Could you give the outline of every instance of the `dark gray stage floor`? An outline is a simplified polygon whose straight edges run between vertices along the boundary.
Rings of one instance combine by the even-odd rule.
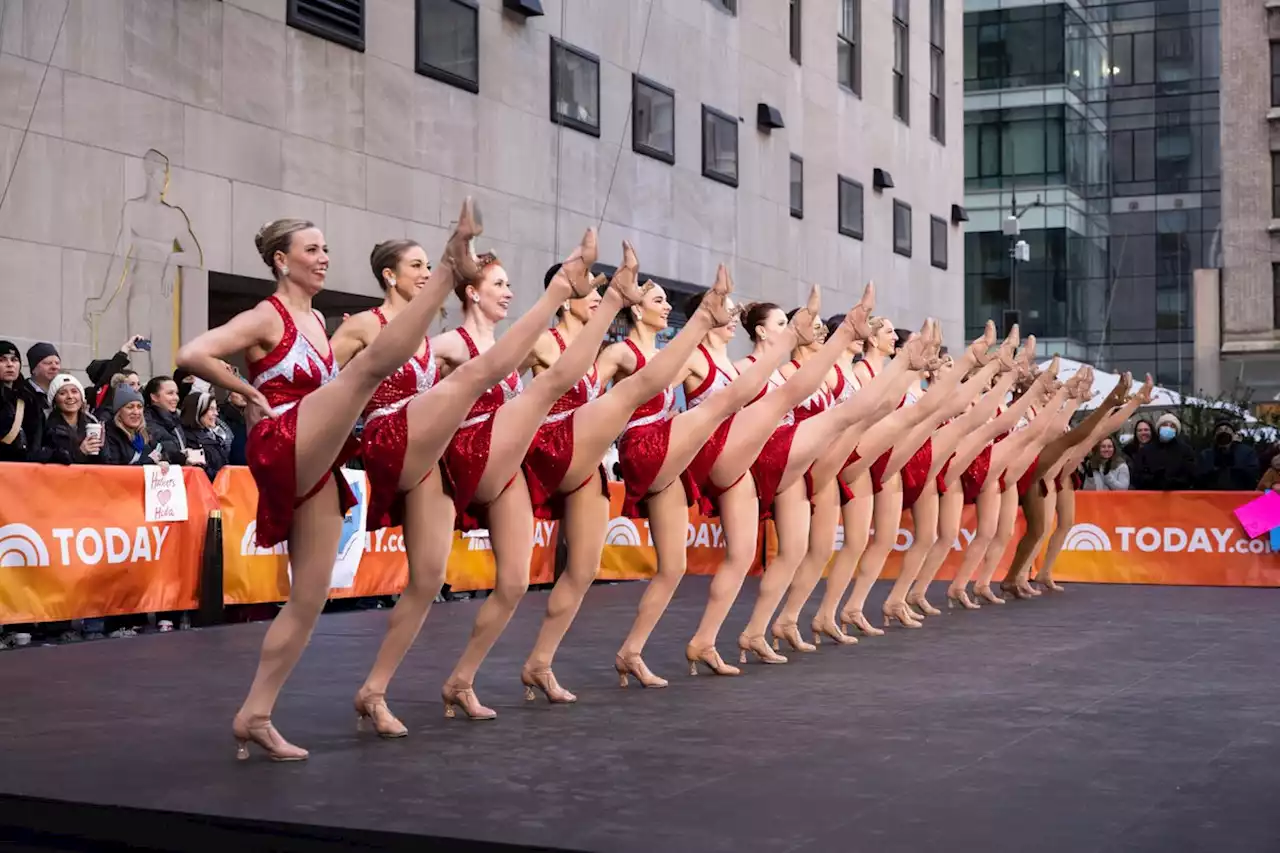
[[[392,706],[412,730],[409,739],[385,742],[356,734],[350,700],[376,650],[385,612],[326,616],[278,708],[275,721],[289,737],[313,751],[310,762],[288,765],[234,761],[229,721],[248,683],[264,624],[0,653],[0,792],[305,823],[417,832],[598,851],[1071,851],[1259,851],[1280,849],[1280,689],[1277,591],[1075,586],[1062,596],[933,618],[920,631],[897,630],[848,648],[824,647],[785,666],[751,665],[741,678],[687,677],[681,653],[705,599],[706,579],[688,578],[645,657],[672,685],[662,691],[619,690],[611,663],[642,587],[632,584],[593,589],[555,669],[581,701],[570,708],[523,702],[518,670],[537,628],[546,595],[531,593],[478,679],[479,695],[501,715],[489,724],[443,719],[437,692],[469,630],[478,601],[438,605],[393,689]],[[755,591],[751,581],[721,643],[727,659]]]

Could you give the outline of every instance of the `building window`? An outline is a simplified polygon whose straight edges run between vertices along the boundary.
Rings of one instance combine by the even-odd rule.
[[[596,137],[600,136],[599,112],[600,106],[599,77],[599,59],[594,55],[552,37],[551,57],[551,120]]]
[[[894,199],[893,206],[893,238],[894,252],[911,258],[912,252],[912,210],[909,205]]]
[[[703,176],[734,187],[738,187],[738,121],[731,116],[703,104],[702,111],[703,145]]]
[[[712,6],[726,13],[736,16],[737,10],[737,0],[709,0]]]
[[[930,134],[936,140],[945,144],[945,0],[930,0],[930,41],[931,45],[930,66]]]
[[[1272,218],[1280,218],[1280,152],[1272,152],[1271,158],[1272,172]]]
[[[675,163],[674,91],[655,82],[633,74],[633,150],[671,164]]]
[[[861,95],[861,41],[860,36],[861,14],[861,0],[841,0],[841,17],[838,38],[838,80],[841,85],[856,94]]]
[[[365,48],[365,0],[288,0],[286,19],[288,26],[362,52]]]
[[[838,181],[838,229],[841,234],[860,240],[864,237],[863,218],[863,185],[840,175]]]
[[[963,55],[965,90],[974,91],[1052,85],[1073,82],[1066,72],[1067,34],[1069,30],[1089,30],[1072,12],[1069,18],[1062,3],[1041,6],[1037,5],[969,13],[965,14]],[[1112,52],[1111,59],[1117,67],[1126,68],[1128,61]],[[1098,65],[1102,65],[1103,57],[1097,57]]]
[[[1271,79],[1271,105],[1274,107],[1280,107],[1280,42],[1270,42],[1270,49]]]
[[[937,216],[930,216],[931,265],[945,271],[948,267],[948,241],[949,231],[947,221]]]
[[[992,189],[1011,185],[1016,178],[1019,186],[1063,184],[1067,182],[1066,132],[1063,106],[993,110],[969,110],[965,112],[965,168],[966,190]],[[1113,159],[1116,181],[1120,180],[1120,159]],[[1079,135],[1072,140],[1078,145],[1082,141]]]
[[[792,218],[803,219],[803,160],[800,156],[792,154],[790,158],[790,211]]]
[[[790,0],[789,11],[789,43],[791,59],[797,63],[801,63],[802,49],[802,13],[801,8],[803,0]]]
[[[478,8],[473,0],[417,0],[416,69],[419,73],[472,92],[478,92]]]
[[[1273,328],[1280,329],[1280,263],[1273,263]]]
[[[893,0],[894,65],[893,72],[894,115],[905,123],[909,122],[909,0]]]

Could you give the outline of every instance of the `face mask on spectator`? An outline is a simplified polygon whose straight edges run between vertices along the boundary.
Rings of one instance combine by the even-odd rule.
[[[1176,430],[1170,426],[1160,426],[1158,432],[1158,434],[1161,441],[1168,442],[1173,440],[1176,435]]]

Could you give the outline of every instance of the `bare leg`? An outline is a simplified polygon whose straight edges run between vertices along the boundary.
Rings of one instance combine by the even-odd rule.
[[[689,646],[698,652],[714,648],[721,628],[741,589],[744,580],[751,567],[758,547],[759,509],[754,482],[748,475],[722,494],[719,500],[720,517],[726,544],[724,560],[717,569],[710,586],[708,601],[701,620]]]
[[[342,519],[339,513],[336,484],[330,479],[316,495],[295,510],[289,542],[293,576],[288,600],[266,632],[256,673],[248,694],[232,726],[239,744],[238,757],[248,758],[247,743],[251,739],[278,760],[298,760],[307,758],[307,752],[285,741],[271,725],[270,717],[280,691],[306,647],[327,598],[331,575],[341,533]]]
[[[646,687],[666,687],[668,682],[651,674],[640,657],[649,637],[663,614],[685,572],[687,561],[686,549],[688,518],[688,503],[683,487],[677,480],[658,493],[650,495],[647,501],[650,529],[657,553],[657,572],[647,585],[640,601],[637,614],[630,631],[616,657],[615,664],[622,686],[626,687],[626,675],[633,675]]]
[[[856,571],[852,593],[845,607],[846,613],[861,615],[870,592],[897,540],[902,510],[902,494],[900,477],[885,478],[882,489],[874,498],[874,532]]]
[[[975,581],[975,592],[985,600],[990,600],[989,596],[996,598],[990,588],[991,579],[1001,562],[1014,533],[1018,508],[1018,499],[1016,483],[1010,483],[1001,495],[999,519],[995,535],[983,558],[983,564],[980,575]]]
[[[796,652],[811,651],[815,648],[801,639],[798,624],[802,610],[813,592],[834,552],[835,533],[840,520],[839,491],[836,483],[833,479],[814,496],[808,547],[791,584],[781,611],[773,624],[773,637],[786,640]],[[829,635],[838,643],[847,643],[847,639],[838,639],[844,635],[837,633]],[[814,645],[820,642],[820,631],[814,627]],[[814,625],[820,625],[819,620],[815,620]]]
[[[911,509],[914,526],[914,540],[904,555],[901,571],[892,588],[885,605],[885,611],[908,607],[907,595],[922,568],[929,553],[938,540],[938,530],[940,503],[935,481],[931,479]],[[921,605],[921,609],[928,615],[938,615],[939,611],[929,612],[929,607]]]
[[[440,476],[435,475],[427,478],[405,494],[404,538],[409,568],[409,581],[390,614],[388,628],[372,668],[356,697],[357,712],[363,717],[371,718],[376,732],[385,737],[403,736],[408,730],[391,714],[384,701],[390,681],[416,638],[435,598],[444,583],[448,558],[451,550],[454,519],[453,501],[443,492]]]
[[[920,602],[926,600],[928,589],[953,547],[960,533],[964,501],[963,491],[955,486],[939,497],[938,537],[929,551],[922,568],[908,596],[908,601],[920,607]],[[954,598],[948,596],[948,604],[953,607],[958,606],[973,609],[970,605],[965,605],[969,597],[965,594]],[[921,607],[927,613],[927,609]]]
[[[565,497],[565,511],[562,523],[568,547],[568,558],[565,570],[557,580],[548,599],[546,612],[536,641],[522,672],[522,679],[526,685],[526,698],[533,699],[531,687],[539,687],[552,703],[574,702],[575,696],[559,687],[550,671],[554,656],[570,627],[598,571],[609,517],[609,502],[593,482]]]
[[[496,587],[479,609],[469,641],[442,691],[447,716],[453,716],[453,705],[460,705],[470,719],[490,719],[497,715],[480,704],[472,688],[476,672],[506,626],[527,589],[533,537],[533,517],[528,490],[523,476],[517,476],[511,486],[503,491],[488,507],[490,539],[496,563]]]
[[[1057,558],[1061,551],[1067,535],[1075,524],[1076,492],[1069,478],[1064,478],[1063,489],[1058,493],[1056,501],[1057,524],[1048,542],[1048,548],[1043,565],[1036,580],[1049,591],[1060,592],[1065,590],[1062,586],[1053,581],[1052,570]]]
[[[1040,493],[1039,482],[1033,482],[1025,495],[1020,500],[1026,523],[1026,530],[1015,546],[1014,555],[1001,588],[1013,593],[1019,598],[1024,597],[1017,586],[1023,565],[1029,566],[1033,560],[1043,539],[1047,534],[1048,520],[1046,516],[1046,497]]]
[[[763,663],[786,663],[786,658],[774,653],[765,640],[764,632],[788,587],[808,547],[811,508],[806,496],[803,482],[777,494],[773,507],[773,514],[778,540],[778,554],[765,568],[754,608],[748,624],[738,641],[743,663],[747,652],[753,652]]]
[[[854,499],[842,507],[842,519],[844,530],[844,541],[842,549],[836,552],[829,571],[823,597],[815,621],[826,633],[833,634],[837,624],[837,611],[853,578],[857,566],[869,541],[874,505],[870,475],[865,473],[853,483]],[[842,614],[839,621],[839,631],[844,632],[851,621]]]
[[[1002,497],[997,478],[989,474],[978,497],[976,506],[977,526],[974,539],[967,546],[961,564],[948,590],[948,598],[957,599],[966,592],[969,581],[982,562],[996,535],[999,524]]]

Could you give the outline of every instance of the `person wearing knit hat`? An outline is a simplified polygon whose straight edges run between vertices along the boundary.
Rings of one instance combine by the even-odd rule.
[[[30,382],[33,388],[43,395],[47,395],[49,386],[53,379],[59,374],[61,367],[60,357],[58,351],[50,342],[40,342],[33,345],[27,350],[26,357],[30,374]]]
[[[1261,472],[1261,468],[1255,448],[1241,440],[1234,421],[1229,418],[1219,418],[1215,424],[1212,445],[1200,451],[1198,458],[1196,489],[1215,491],[1252,491],[1257,483]]]
[[[1189,443],[1181,436],[1181,422],[1173,413],[1165,413],[1157,420],[1156,439],[1140,446],[1133,455],[1133,461],[1131,483],[1134,490],[1166,491],[1185,490],[1192,488],[1195,481],[1196,456]]]
[[[80,396],[83,401],[84,395],[84,386],[74,375],[63,373],[57,375],[49,384],[46,394],[49,405],[53,408],[58,391],[67,386],[73,386],[80,392]]]
[[[163,459],[159,444],[149,436],[145,426],[143,398],[141,394],[129,386],[122,384],[116,388],[110,396],[110,407],[113,417],[107,426],[101,461],[117,465],[147,465],[158,464]]]
[[[39,447],[43,431],[44,410],[47,400],[42,390],[39,395],[23,377],[21,356],[17,346],[10,341],[0,339],[0,461],[27,461],[29,455]]]
[[[97,463],[102,444],[103,429],[89,411],[82,383],[71,374],[59,374],[50,383],[47,396],[52,409],[44,424],[43,448],[37,459],[29,457],[29,461],[75,464]]]

